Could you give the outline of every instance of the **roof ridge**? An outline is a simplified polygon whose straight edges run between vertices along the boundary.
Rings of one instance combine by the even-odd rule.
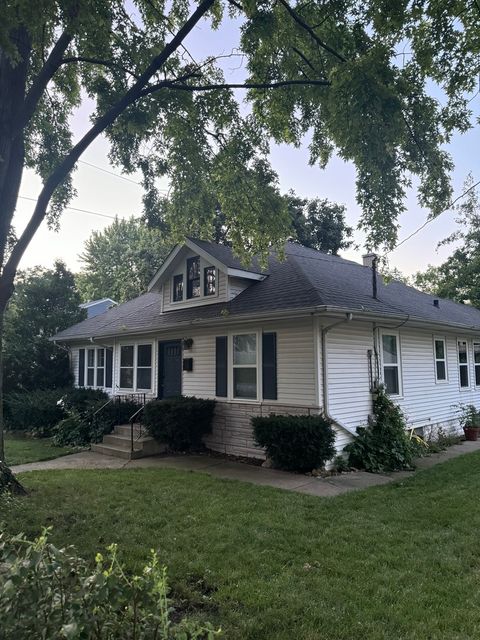
[[[301,278],[309,284],[309,290],[313,291],[315,295],[318,304],[324,304],[324,301],[319,292],[316,286],[312,281],[308,273],[304,269],[301,264],[299,264],[295,258],[297,257],[292,254],[288,254],[291,259],[292,257],[291,263],[298,276],[300,272]],[[273,258],[279,263],[278,257]]]

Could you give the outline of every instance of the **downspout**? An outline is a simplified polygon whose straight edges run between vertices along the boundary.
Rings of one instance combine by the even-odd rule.
[[[337,419],[332,416],[329,411],[328,382],[328,368],[327,345],[327,335],[329,331],[336,327],[352,321],[354,315],[350,312],[346,314],[345,319],[340,320],[321,329],[322,371],[322,384],[323,406],[323,412],[326,418],[340,427],[353,435],[356,435],[356,430],[343,424]]]

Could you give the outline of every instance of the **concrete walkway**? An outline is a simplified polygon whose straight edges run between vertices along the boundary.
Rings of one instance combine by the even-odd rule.
[[[158,456],[129,461],[92,452],[88,451],[57,458],[53,460],[13,466],[12,471],[16,474],[30,471],[66,469],[131,469],[154,468],[204,472],[217,478],[238,480],[251,483],[323,497],[330,497],[357,490],[398,481],[412,476],[415,472],[398,472],[387,475],[362,472],[352,472],[326,478],[319,478],[260,467],[206,455]],[[446,451],[426,457],[417,460],[417,469],[426,469],[435,465],[471,452],[480,450],[480,441],[453,445]]]

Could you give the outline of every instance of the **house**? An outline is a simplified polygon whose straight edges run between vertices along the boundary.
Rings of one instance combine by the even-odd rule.
[[[96,300],[80,304],[79,307],[87,310],[87,318],[91,318],[103,313],[113,306],[117,306],[119,304],[110,298],[106,298],[102,299]]]
[[[366,256],[363,265],[288,242],[284,261],[271,256],[265,269],[255,261],[248,267],[239,262],[228,247],[189,238],[171,252],[143,295],[60,332],[54,340],[69,347],[76,385],[103,388],[111,394],[145,393],[147,398],[163,398],[180,394],[217,399],[217,409],[212,433],[205,442],[213,450],[244,456],[263,456],[253,441],[250,417],[272,413],[313,414],[324,412],[334,422],[338,452],[351,440],[358,426],[366,424],[372,409],[371,390],[379,380],[406,414],[412,428],[456,428],[455,405],[462,403],[480,404],[480,311],[470,306],[435,298],[398,282],[384,283],[372,265],[372,255]]]

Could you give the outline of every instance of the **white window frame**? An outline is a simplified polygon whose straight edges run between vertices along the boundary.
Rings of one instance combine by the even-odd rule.
[[[117,388],[121,391],[127,393],[150,393],[154,392],[155,380],[154,381],[155,363],[155,350],[153,341],[132,342],[128,341],[118,345],[118,384]],[[149,389],[141,388],[137,386],[138,351],[138,346],[149,345],[151,348],[151,385]],[[121,351],[122,347],[126,347],[129,346],[133,346],[133,387],[121,387],[120,382],[121,368],[131,368],[129,367],[121,367]],[[140,368],[149,368],[143,366]]]
[[[461,391],[467,391],[471,390],[471,374],[469,346],[469,340],[466,338],[457,338],[456,346],[457,352],[458,381],[459,389]],[[466,344],[466,349],[467,363],[460,363],[460,356],[459,343],[461,342]],[[468,380],[468,386],[461,386],[461,380],[460,369],[462,366],[467,368]]]
[[[386,388],[384,372],[385,367],[397,367],[398,379],[398,386],[399,390],[398,394],[388,394],[389,397],[398,399],[403,397],[403,376],[402,365],[401,346],[400,335],[398,331],[390,330],[382,330],[379,335],[380,337],[379,341],[381,366],[381,375],[382,381]],[[397,354],[397,363],[394,364],[390,363],[384,364],[383,339],[383,335],[388,336],[394,336],[396,340]]]
[[[480,348],[480,339],[475,339],[477,340],[473,340],[472,344],[473,366],[474,371],[473,372],[473,378],[474,384],[476,389],[480,388],[480,385],[477,385],[476,376],[477,367],[480,368],[480,363],[475,363],[475,345],[478,345]]]
[[[261,401],[262,377],[261,354],[261,332],[257,330],[251,330],[245,329],[228,333],[228,399],[234,402],[257,403]],[[234,336],[241,335],[256,335],[256,365],[233,365],[233,346]],[[256,368],[256,398],[243,398],[234,396],[234,368]]]
[[[176,270],[172,275],[170,281],[170,304],[175,305],[179,305],[198,302],[196,301],[215,300],[219,295],[219,285],[220,275],[218,267],[204,259],[201,255],[189,255],[184,258],[182,270]],[[188,283],[187,278],[187,259],[198,257],[200,261],[200,296],[192,298],[187,298],[187,287]],[[215,294],[209,295],[208,296],[204,295],[204,289],[205,269],[212,266],[215,270]],[[183,295],[182,300],[174,301],[174,276],[183,275]]]
[[[433,336],[433,348],[434,368],[434,372],[435,380],[436,384],[446,384],[449,382],[448,365],[447,342],[446,338],[441,336]],[[444,362],[445,368],[445,379],[438,379],[437,372],[437,362]],[[442,342],[444,351],[444,359],[437,358],[436,353],[436,342]]]
[[[85,348],[84,376],[84,388],[99,389],[105,389],[106,373],[106,347],[90,346]],[[103,386],[97,385],[97,372],[98,368],[103,368],[104,372],[103,378],[104,382]],[[104,353],[104,363],[103,367],[98,367],[98,353],[101,349]],[[94,351],[94,359],[93,366],[89,366],[88,359],[88,355],[89,351]],[[93,384],[88,384],[88,371],[93,369]]]

